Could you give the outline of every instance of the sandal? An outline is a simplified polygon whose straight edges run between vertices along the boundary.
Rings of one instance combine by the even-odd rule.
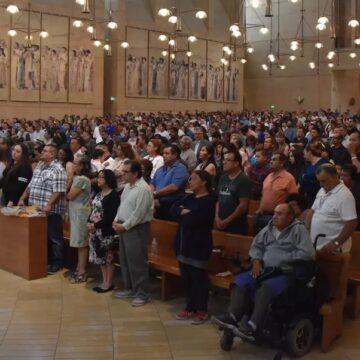
[[[71,278],[70,281],[70,283],[75,284],[86,282],[88,278],[88,276],[87,272],[85,272],[81,274],[76,274],[76,276]]]
[[[74,279],[78,274],[78,270],[73,270],[75,271],[72,271],[68,277],[67,277],[69,281],[72,279]]]

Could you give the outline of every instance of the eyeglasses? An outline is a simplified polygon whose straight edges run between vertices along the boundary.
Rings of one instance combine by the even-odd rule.
[[[223,159],[223,162],[234,162],[237,160],[229,159]]]

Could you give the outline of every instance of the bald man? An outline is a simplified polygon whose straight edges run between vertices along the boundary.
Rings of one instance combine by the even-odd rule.
[[[268,306],[272,300],[285,292],[289,285],[289,275],[292,271],[293,263],[300,260],[310,261],[315,259],[315,250],[312,244],[309,233],[305,225],[296,219],[292,208],[287,204],[281,204],[275,207],[273,218],[266,227],[262,229],[254,239],[249,254],[251,258],[252,266],[251,270],[237,275],[234,281],[235,285],[232,291],[230,305],[227,313],[213,318],[214,322],[223,327],[230,329],[239,336],[247,340],[254,340],[254,335],[266,312]],[[250,315],[249,321],[241,321],[252,303],[254,303],[253,311]],[[268,273],[271,268],[277,272],[267,279],[261,280],[261,276]]]

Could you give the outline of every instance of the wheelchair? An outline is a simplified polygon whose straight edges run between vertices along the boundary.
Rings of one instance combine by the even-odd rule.
[[[266,314],[255,335],[254,344],[260,345],[266,342],[271,344],[278,348],[285,349],[287,352],[296,357],[301,357],[310,351],[315,335],[320,327],[321,319],[319,312],[320,307],[315,300],[314,288],[313,285],[314,279],[311,280],[305,284],[301,281],[296,280],[292,281],[287,291],[279,297],[275,299],[268,307]],[[220,348],[225,351],[230,351],[233,345],[234,338],[240,336],[236,331],[226,328],[221,328],[223,331],[220,341]],[[283,349],[275,355],[274,360],[281,360]],[[246,314],[242,320],[246,319]]]

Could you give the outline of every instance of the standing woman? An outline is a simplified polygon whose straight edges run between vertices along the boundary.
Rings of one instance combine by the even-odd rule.
[[[68,144],[63,144],[65,145],[62,145],[58,153],[58,157],[60,162],[65,169],[67,174],[67,191],[70,189],[73,181],[74,175],[74,168],[73,163],[74,157],[72,153]]]
[[[302,148],[300,147],[295,147],[290,149],[289,154],[289,161],[287,167],[288,172],[290,172],[294,177],[296,181],[296,183],[298,183],[302,174],[305,164],[304,152]]]
[[[120,199],[116,191],[116,178],[113,172],[109,168],[99,172],[98,177],[98,187],[101,189],[92,202],[92,211],[89,218],[88,224],[88,228],[90,232],[89,247],[89,261],[98,265],[100,265],[104,282],[99,286],[92,289],[99,293],[105,293],[113,290],[114,257],[113,248],[113,241],[115,233],[112,227],[112,224],[117,212],[118,207],[120,203]]]
[[[12,152],[12,159],[8,165],[5,169],[3,173],[3,177],[0,183],[3,191],[2,204],[10,206],[16,206],[22,194],[25,190],[29,183],[32,177],[32,168],[30,164],[29,153],[27,146],[21,143],[14,146]]]
[[[128,160],[135,160],[136,156],[132,146],[129,143],[125,142],[119,142],[116,147],[115,150],[116,158],[115,156],[114,167],[114,173],[116,177],[117,183],[117,191],[121,193],[125,186],[125,183],[122,178],[123,177],[123,173],[122,171],[124,162]]]
[[[148,144],[147,149],[149,155],[145,156],[144,159],[147,159],[151,161],[153,165],[153,168],[151,174],[151,179],[153,178],[157,170],[164,165],[164,161],[162,156],[161,155],[162,149],[162,145],[161,140],[157,139],[151,139]]]
[[[209,144],[207,145],[202,146],[199,152],[199,160],[195,170],[204,170],[209,173],[210,176],[214,177],[216,174],[216,164],[214,159],[214,155],[215,151],[213,145]]]
[[[69,279],[71,283],[77,283],[86,282],[88,276],[86,270],[88,255],[88,230],[87,223],[91,210],[90,206],[91,184],[89,177],[90,175],[90,161],[84,157],[74,157],[74,167],[75,177],[67,197],[69,208],[70,232],[70,246],[78,249],[78,263],[75,271]]]
[[[211,194],[211,177],[205,170],[195,170],[191,175],[189,182],[189,186],[193,193],[184,197],[173,205],[171,209],[171,213],[173,217],[178,219],[178,226],[174,244],[175,253],[179,262],[180,272],[185,285],[186,293],[186,308],[176,316],[176,319],[183,320],[193,318],[193,325],[204,323],[208,318],[207,308],[208,304],[209,281],[208,280],[208,264],[212,251],[212,231],[215,213],[215,199]]]

